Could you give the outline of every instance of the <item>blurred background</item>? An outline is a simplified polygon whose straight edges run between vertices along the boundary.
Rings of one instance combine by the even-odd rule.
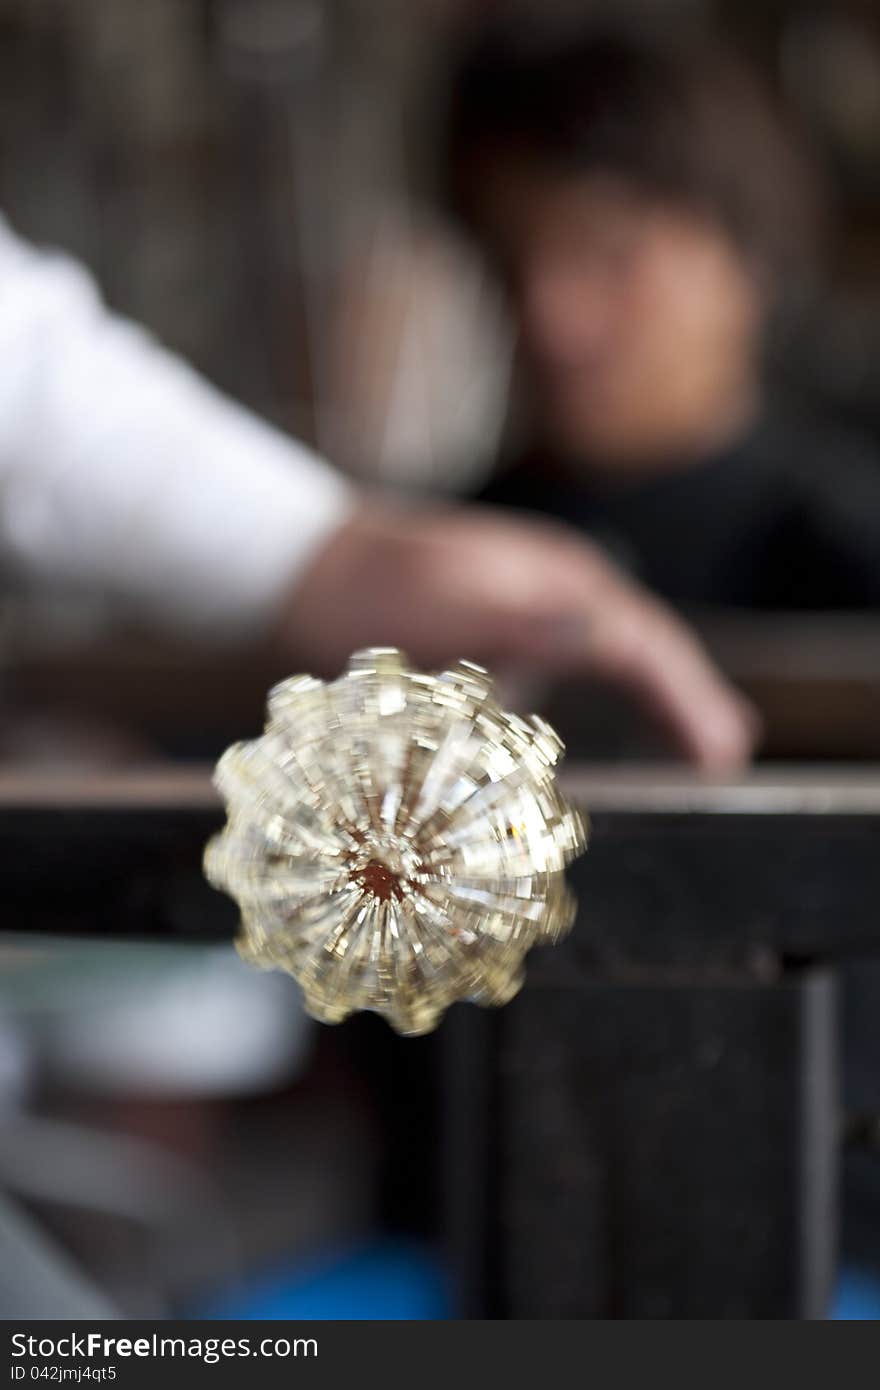
[[[878,419],[877,143],[880,138],[877,20],[870,3],[667,3],[511,5],[450,0],[386,3],[152,0],[145,4],[2,0],[0,205],[22,236],[72,252],[92,269],[110,305],[147,326],[224,390],[321,451],[356,479],[407,495],[482,497],[579,519],[632,569],[632,538],[658,503],[649,490],[613,537],[617,520],[605,497],[585,505],[576,485],[559,488],[548,464],[506,486],[504,469],[534,437],[515,347],[521,306],[504,294],[496,271],[503,253],[475,209],[463,214],[450,190],[467,162],[460,146],[450,154],[447,119],[458,55],[488,16],[559,26],[623,19],[651,40],[706,32],[760,78],[795,136],[797,169],[779,150],[757,160],[752,183],[742,167],[779,132],[742,122],[727,151],[706,149],[741,172],[722,212],[754,218],[753,236],[774,242],[760,292],[771,320],[759,350],[766,394],[787,406],[779,441],[759,440],[754,453],[803,461],[826,475],[807,505],[818,512],[842,491],[826,464],[829,453],[849,463],[841,528],[872,504]],[[661,559],[643,578],[685,606],[720,663],[758,703],[765,724],[764,757],[861,757],[879,750],[873,703],[877,674],[872,624],[853,611],[876,606],[870,587],[841,577],[835,539],[812,535],[782,555],[798,572],[747,593],[669,572],[669,551],[690,544],[648,517]],[[97,717],[104,752],[144,731],[177,754],[213,753],[245,717],[257,721],[262,690],[278,667],[235,676],[226,669],[224,707],[207,712],[203,695],[216,673],[209,658],[118,628],[107,644],[100,600],[55,595],[3,605],[6,701],[23,706],[14,754],[45,756],[44,693],[51,688],[50,722],[73,715],[78,746],[89,749]],[[574,752],[657,751],[649,736],[598,703],[587,716],[577,695],[556,692],[549,709]],[[755,560],[746,535],[733,558],[742,571]],[[644,429],[661,428],[648,401]],[[780,196],[759,204],[776,177]],[[723,100],[713,118],[716,130],[726,122]],[[623,409],[635,411],[623,379]]]
[[[0,0],[0,209],[22,237],[69,251],[90,267],[111,307],[139,321],[231,395],[319,450],[357,480],[409,496],[479,498],[575,520],[690,617],[725,671],[758,705],[768,759],[859,760],[880,756],[877,532],[880,528],[880,15],[871,0],[540,0]],[[427,1119],[419,1140],[394,1132],[392,1092],[408,1085],[375,1019],[335,1032],[308,1026],[289,981],[252,975],[230,958],[143,946],[37,946],[8,938],[0,956],[0,1189],[10,1195],[6,1236],[28,1250],[35,1286],[78,1308],[113,1306],[134,1317],[212,1310],[222,1316],[445,1316],[453,1309],[439,1256],[435,1160]],[[8,594],[0,607],[0,747],[7,766],[67,768],[215,758],[228,741],[258,729],[267,684],[287,671],[263,651],[231,670],[224,655],[107,622],[99,598]],[[783,151],[750,96],[707,115],[707,133],[745,112],[728,150],[693,138],[691,183],[675,187],[677,154],[601,131],[585,165],[590,199],[567,204],[560,188],[578,167],[558,104],[535,97],[505,131],[505,87],[530,68],[495,68],[491,41],[462,75],[457,58],[484,24],[507,21],[579,34],[583,22],[622,24],[646,43],[706,34],[764,86],[792,134]],[[728,571],[676,564],[697,536],[710,559],[722,545],[689,493],[668,527],[661,481],[678,438],[645,377],[614,365],[630,351],[684,362],[716,345],[719,376],[743,388],[742,488],[708,499],[711,517],[738,508],[762,459],[782,478],[802,453],[809,478],[802,530],[767,569],[750,510]],[[657,350],[632,327],[650,316],[620,266],[649,254],[643,213],[657,193],[697,226],[657,225],[671,250],[707,221],[733,255],[708,245],[702,300],[719,308],[711,322],[698,321],[687,293],[660,300],[653,319],[681,327]],[[617,702],[579,685],[534,681],[527,702],[553,718],[574,756],[658,758],[663,745]],[[632,320],[589,348],[608,376],[588,410],[565,357],[578,335],[552,297],[585,247],[613,289],[596,312]],[[850,1098],[860,1111],[877,1105],[870,1010],[851,1014]],[[433,1115],[433,1045],[412,1042],[413,1104]],[[611,52],[608,104],[639,90],[629,116],[654,103]],[[768,426],[740,375],[753,371],[774,410]],[[616,489],[641,457],[650,483],[634,497]],[[868,1217],[858,1223],[862,1266],[880,1256]],[[599,484],[584,481],[583,457],[599,460]],[[861,1197],[880,1230],[870,1174]],[[767,585],[739,584],[752,561]],[[705,455],[728,449],[708,431]],[[758,174],[740,178],[748,149]]]

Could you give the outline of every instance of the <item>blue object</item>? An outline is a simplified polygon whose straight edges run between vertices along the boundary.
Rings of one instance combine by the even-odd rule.
[[[830,1317],[835,1320],[880,1320],[880,1271],[856,1266],[845,1265],[841,1271]]]
[[[211,1319],[276,1320],[346,1319],[361,1320],[437,1320],[451,1317],[443,1275],[438,1261],[423,1247],[403,1241],[383,1240],[346,1251],[328,1252],[310,1263],[284,1268],[248,1283],[242,1290],[224,1296],[194,1311],[193,1316]]]

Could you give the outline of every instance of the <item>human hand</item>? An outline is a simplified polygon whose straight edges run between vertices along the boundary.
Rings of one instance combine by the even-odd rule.
[[[351,651],[368,646],[400,646],[417,665],[433,668],[465,656],[497,670],[511,667],[593,677],[632,693],[692,762],[706,769],[729,769],[747,762],[757,737],[757,718],[749,705],[720,675],[687,625],[655,597],[619,572],[601,551],[568,527],[542,520],[516,518],[483,506],[411,508],[376,503],[364,506],[329,541],[288,594],[278,632],[283,646],[320,674],[335,674]]]

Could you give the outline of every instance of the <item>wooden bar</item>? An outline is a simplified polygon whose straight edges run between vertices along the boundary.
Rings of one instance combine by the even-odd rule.
[[[763,976],[785,963],[880,952],[877,905],[880,880],[880,769],[840,770],[766,769],[731,780],[705,780],[674,770],[574,766],[565,774],[566,789],[592,816],[591,847],[571,872],[581,903],[580,919],[567,944],[538,956],[535,968],[559,978],[574,970],[603,973],[700,965],[704,969],[746,968]],[[180,936],[192,940],[229,937],[235,930],[235,909],[201,879],[201,849],[224,818],[206,768],[167,767],[83,774],[0,774],[0,862],[4,885],[4,929],[121,937]]]

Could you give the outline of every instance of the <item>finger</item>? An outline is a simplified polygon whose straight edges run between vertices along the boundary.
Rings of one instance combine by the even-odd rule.
[[[701,768],[720,771],[735,769],[750,760],[758,732],[757,717],[744,698],[725,681],[686,626],[650,600],[632,598],[603,624],[594,624],[590,644],[590,659],[600,673],[625,685],[660,722],[667,727],[684,752]]]
[[[593,604],[589,612],[566,611],[530,624],[528,634],[522,630],[523,647],[529,646],[531,658],[560,669],[579,670],[629,691],[655,720],[666,728],[683,754],[706,770],[734,769],[749,760],[758,737],[759,721],[751,705],[720,676],[694,636],[664,608],[641,594],[617,591],[607,593],[601,606]]]

